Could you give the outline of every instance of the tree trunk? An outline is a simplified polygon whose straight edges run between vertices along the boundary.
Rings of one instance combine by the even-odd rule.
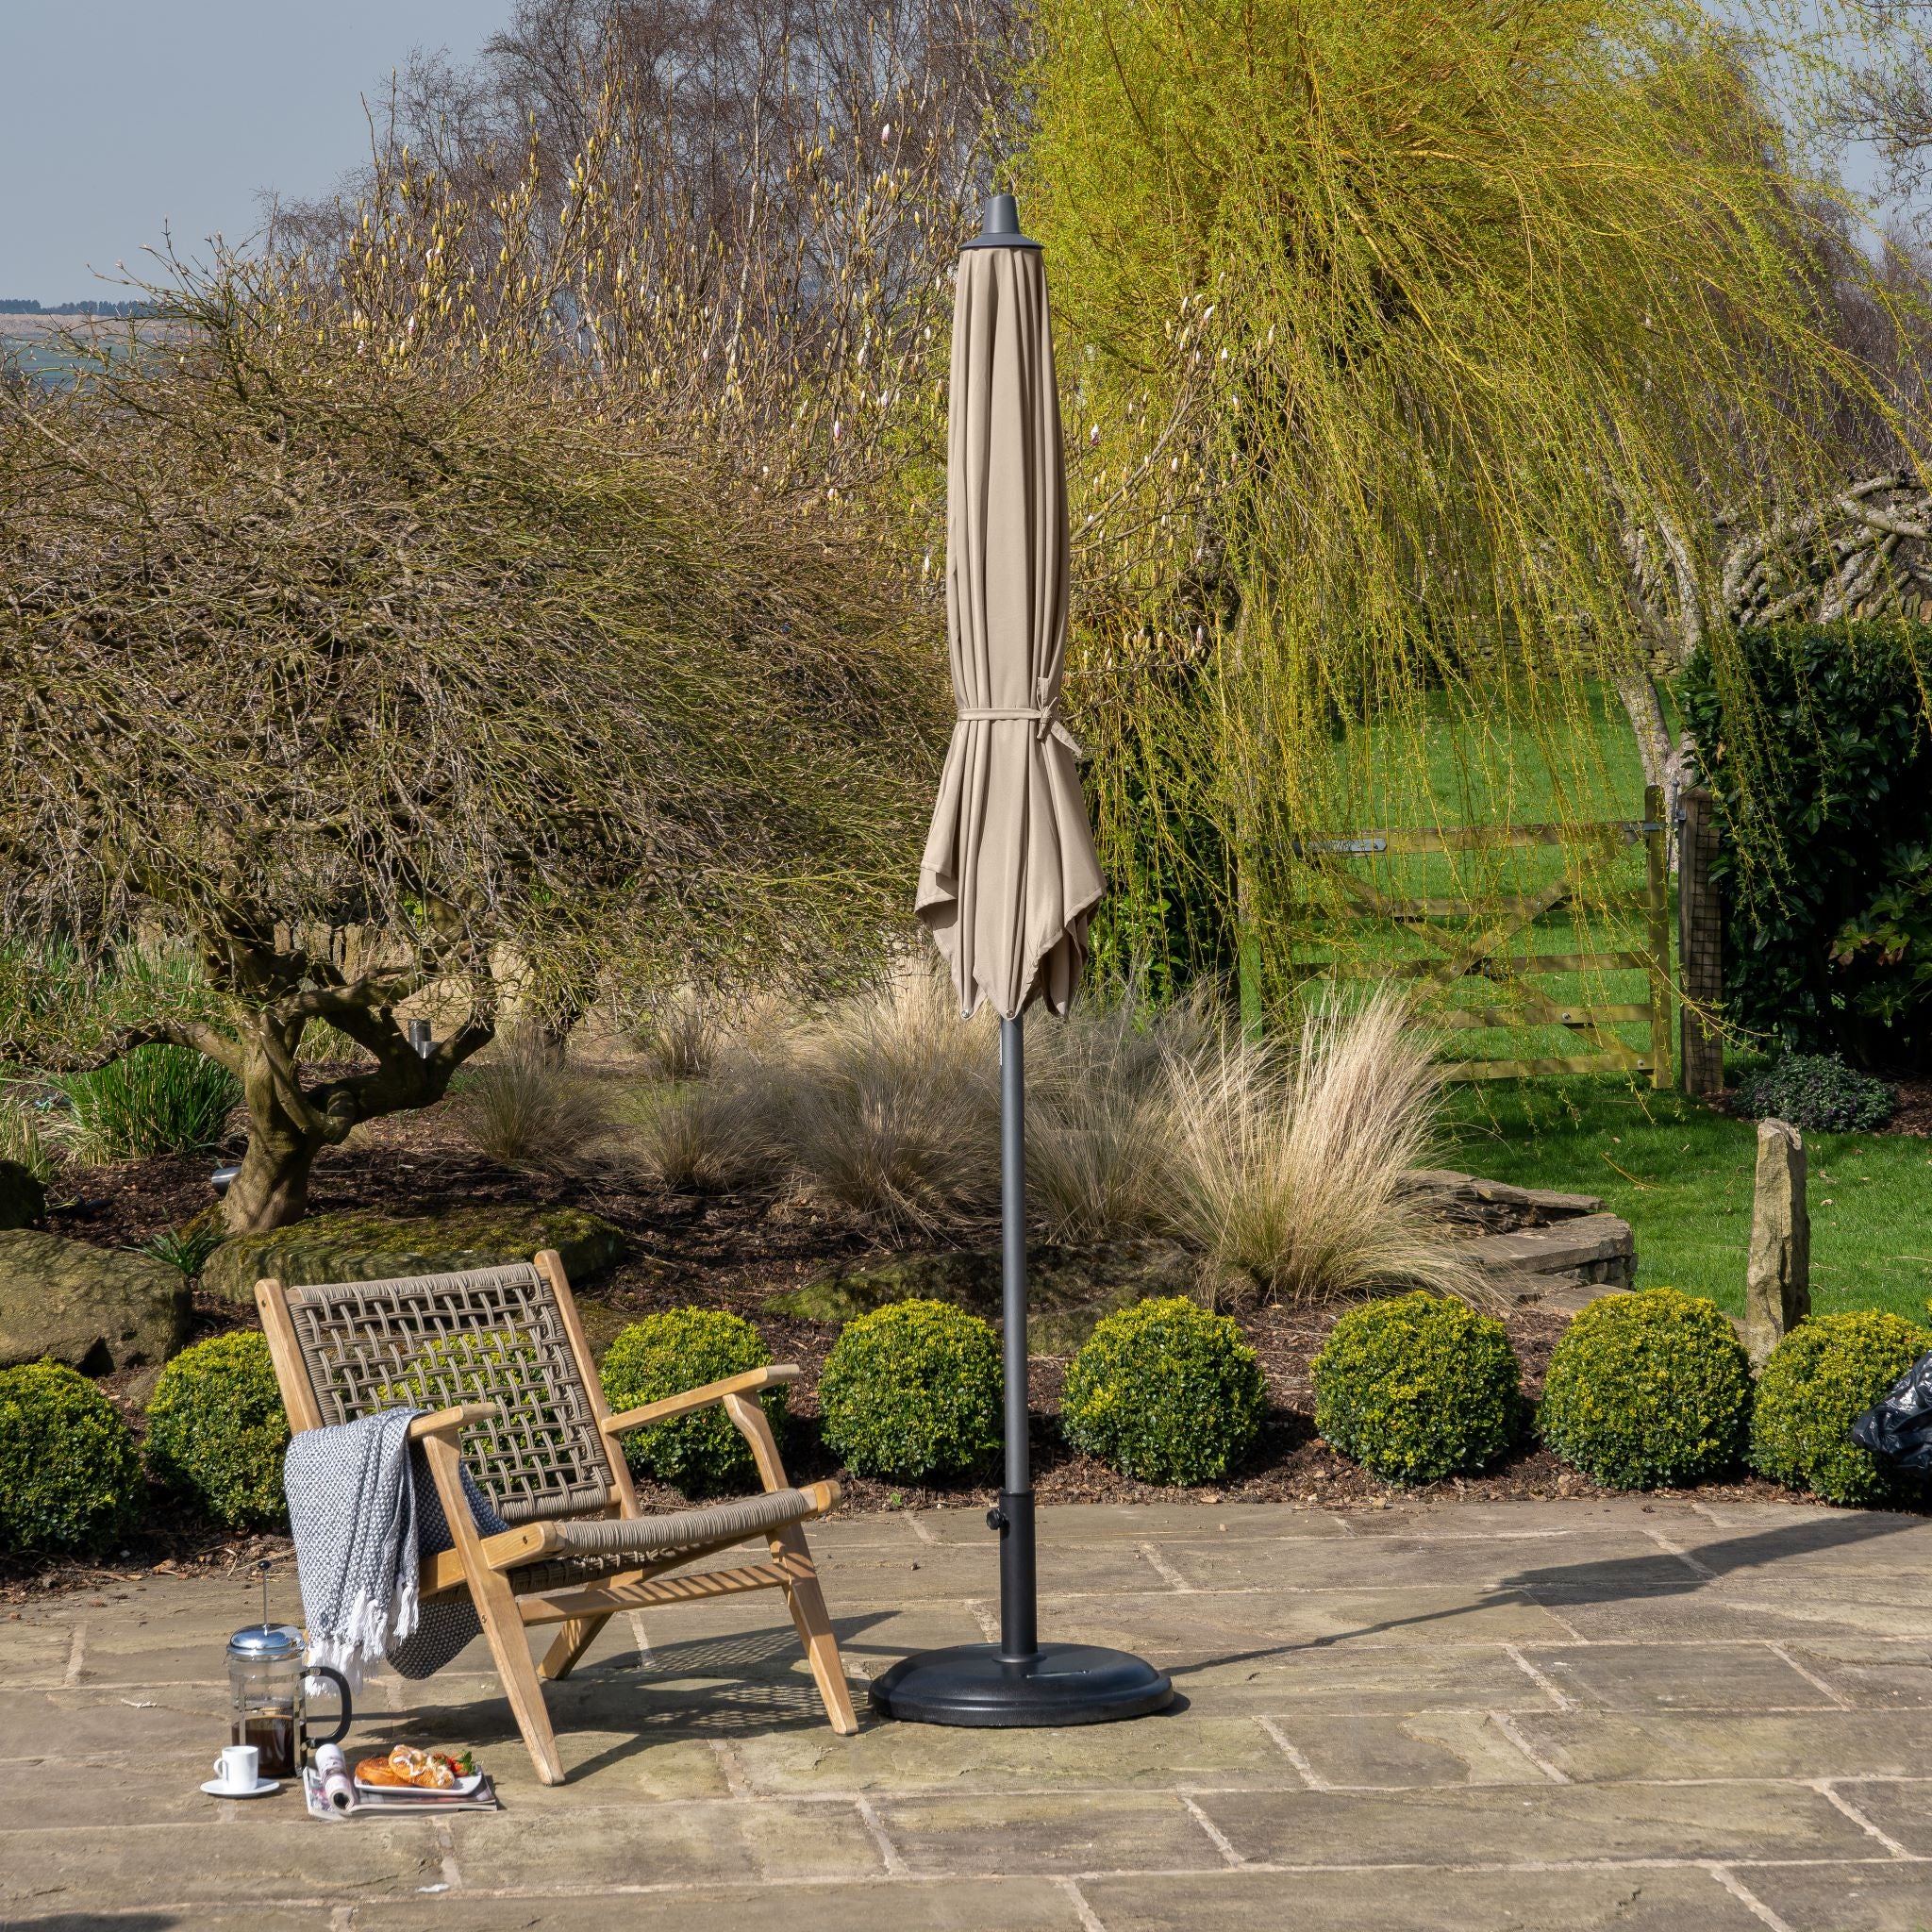
[[[243,1083],[249,1114],[249,1138],[240,1171],[223,1200],[224,1220],[229,1234],[262,1232],[298,1221],[305,1215],[312,1162],[325,1137],[292,1118],[284,1107],[265,1065],[251,1069]]]
[[[1615,684],[1637,742],[1646,786],[1661,786],[1664,795],[1664,822],[1668,868],[1674,874],[1677,871],[1677,801],[1685,784],[1687,745],[1673,746],[1661,697],[1654,679],[1641,669],[1617,673]]]

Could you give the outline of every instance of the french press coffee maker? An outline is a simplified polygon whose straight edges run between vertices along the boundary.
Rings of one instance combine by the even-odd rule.
[[[263,1565],[263,1616],[261,1624],[238,1630],[227,1641],[231,1743],[256,1746],[259,1755],[259,1774],[265,1778],[291,1778],[296,1775],[307,1753],[318,1744],[338,1742],[346,1733],[353,1718],[350,1690],[342,1674],[330,1667],[307,1665],[305,1634],[293,1625],[271,1624],[268,1619],[268,1578]],[[326,1737],[311,1738],[307,1735],[306,1686],[309,1677],[325,1677],[335,1685],[341,1702],[336,1725]]]

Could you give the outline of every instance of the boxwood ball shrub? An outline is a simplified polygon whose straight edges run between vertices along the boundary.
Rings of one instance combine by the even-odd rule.
[[[1627,1490],[1692,1483],[1734,1465],[1745,1449],[1752,1397],[1748,1359],[1731,1324],[1713,1302],[1661,1287],[1638,1293],[1613,1293],[1592,1301],[1577,1315],[1552,1356],[1539,1414],[1541,1436],[1559,1457],[1606,1486]]]
[[[1221,1479],[1246,1456],[1258,1433],[1266,1401],[1265,1379],[1257,1358],[1232,1319],[1210,1312],[1184,1296],[1149,1299],[1103,1318],[1070,1367],[1062,1398],[1062,1428],[1070,1442],[1139,1480],[1172,1485],[1192,1485]]]
[[[1916,1483],[1851,1441],[1850,1426],[1932,1343],[1932,1333],[1893,1313],[1866,1309],[1807,1319],[1788,1333],[1773,1351],[1758,1379],[1752,1429],[1751,1462],[1761,1474],[1792,1487],[1807,1488],[1839,1505],[1857,1505],[1898,1495]]]
[[[1313,1365],[1317,1429],[1330,1444],[1380,1477],[1398,1483],[1424,1483],[1489,1463],[1508,1447],[1519,1426],[1521,1404],[1518,1364],[1502,1323],[1454,1299],[1414,1292],[1369,1303],[1341,1315]]]
[[[819,1389],[824,1443],[853,1473],[915,1482],[930,1477],[969,1474],[985,1466],[999,1448],[1003,1382],[999,1340],[988,1323],[945,1302],[913,1299],[891,1304],[847,1323],[826,1359]]]
[[[266,1337],[256,1330],[216,1335],[183,1351],[164,1367],[148,1410],[147,1462],[154,1478],[198,1506],[218,1523],[236,1528],[276,1526],[287,1523],[281,1467],[291,1435]]]
[[[121,1535],[132,1519],[143,1487],[141,1460],[131,1431],[114,1407],[91,1380],[64,1365],[46,1361],[0,1371],[0,1552],[98,1552]]]
[[[729,1311],[690,1307],[653,1314],[620,1330],[601,1361],[601,1377],[606,1398],[614,1411],[623,1411],[770,1364],[773,1358],[754,1325]],[[748,1443],[722,1408],[714,1406],[623,1437],[628,1465],[695,1498],[757,1485],[757,1470]],[[763,1392],[761,1400],[775,1427],[782,1423],[788,1390],[781,1385]]]

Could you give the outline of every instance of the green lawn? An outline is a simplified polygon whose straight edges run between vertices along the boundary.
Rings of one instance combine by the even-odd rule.
[[[1613,1076],[1469,1085],[1451,1091],[1452,1161],[1466,1171],[1515,1184],[1597,1194],[1636,1231],[1639,1287],[1667,1285],[1711,1297],[1731,1313],[1741,1313],[1755,1163],[1755,1127],[1669,1092],[1656,1092]],[[1904,1136],[1807,1134],[1814,1310],[1821,1312],[1865,1307],[1888,1308],[1923,1323],[1932,1287],[1932,1141]]]

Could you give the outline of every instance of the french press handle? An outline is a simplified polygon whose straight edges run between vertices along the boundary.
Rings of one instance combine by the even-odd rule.
[[[353,1714],[350,1688],[341,1673],[328,1666],[308,1666],[306,1672],[306,1676],[326,1678],[332,1682],[339,1694],[340,1707],[336,1728],[325,1738],[306,1737],[311,1750],[320,1745],[338,1743],[346,1734],[352,1722]]]

